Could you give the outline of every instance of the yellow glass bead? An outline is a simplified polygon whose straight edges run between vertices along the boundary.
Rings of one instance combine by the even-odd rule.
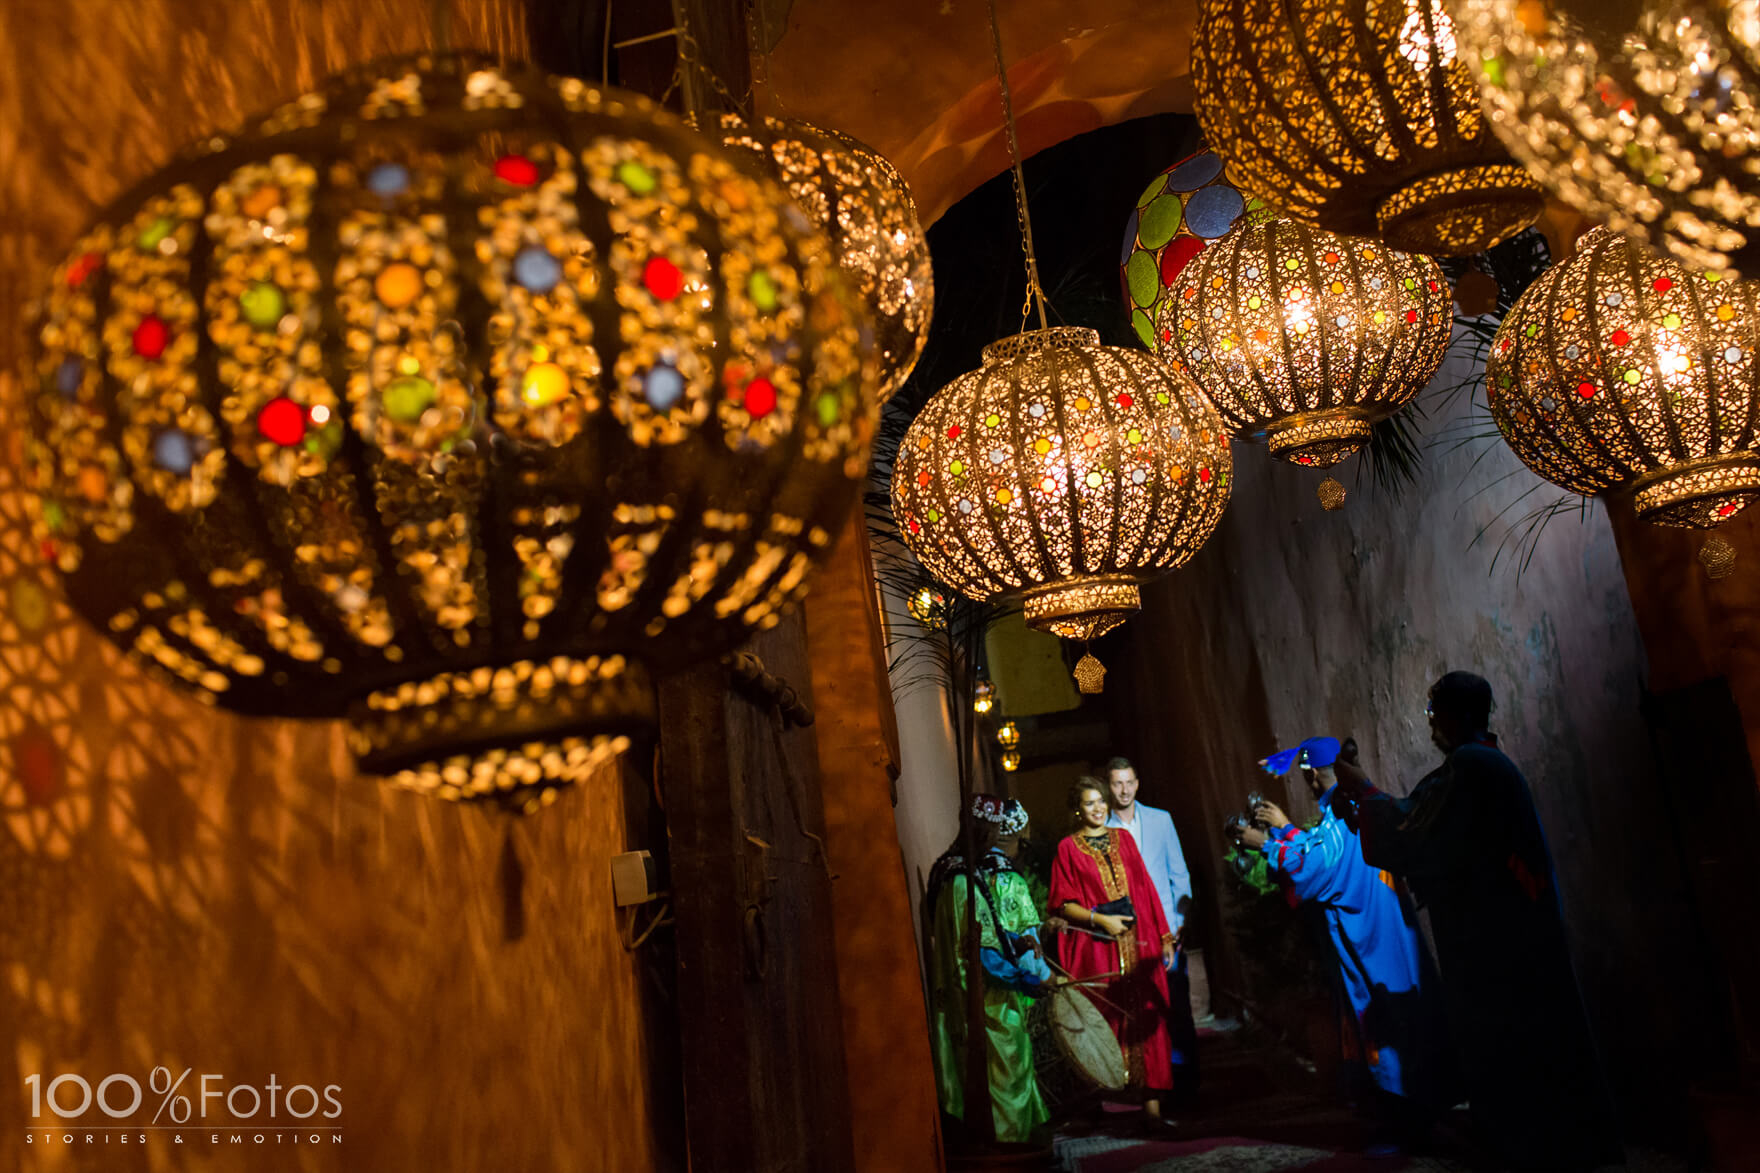
[[[557,363],[539,362],[528,367],[522,380],[521,397],[526,406],[536,408],[547,406],[557,402],[567,394],[570,382],[568,374]]]

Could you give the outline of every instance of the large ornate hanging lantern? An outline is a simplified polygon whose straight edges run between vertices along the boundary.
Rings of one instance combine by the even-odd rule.
[[[930,399],[907,431],[893,467],[892,504],[904,541],[932,575],[977,601],[1020,598],[1029,625],[1070,639],[1096,639],[1140,607],[1138,584],[1184,564],[1216,528],[1227,500],[1231,467],[1227,438],[1214,408],[1189,379],[1135,350],[1102,346],[1092,329],[1056,328],[1031,331],[993,343],[984,350],[982,369],[963,375]]]
[[[1751,3],[1646,2],[1609,10],[1608,26],[1592,32],[1547,0],[1459,0],[1461,53],[1480,75],[1491,126],[1552,192],[1595,219],[1642,235],[1697,268],[1760,274],[1760,9]]]
[[[1451,295],[1442,272],[1433,260],[1327,232],[1264,213],[1255,213],[1245,225],[1195,258],[1181,276],[1176,297],[1165,303],[1157,326],[1171,341],[1162,356],[1189,371],[1239,438],[1266,441],[1272,455],[1303,466],[1327,467],[1351,455],[1369,438],[1374,422],[1390,415],[1423,388],[1440,364],[1452,329]]]
[[[870,379],[883,403],[907,380],[926,342],[933,308],[933,278],[927,241],[907,184],[886,158],[851,137],[805,123],[767,117],[754,125],[729,112],[720,115],[719,132],[726,145],[748,151],[779,181],[830,237],[841,270],[866,304],[873,321],[871,344],[867,345]]]
[[[1454,25],[1438,0],[1202,0],[1191,52],[1197,114],[1207,140],[1227,161],[1231,179],[1295,218],[1341,234],[1379,237],[1397,249],[1425,254],[1466,255],[1481,252],[1533,222],[1542,210],[1542,187],[1511,160],[1483,120],[1476,85],[1456,43]]]
[[[642,98],[473,58],[443,56],[369,66],[197,150],[114,205],[56,271],[40,313],[29,471],[43,499],[39,533],[77,608],[116,640],[226,707],[245,713],[351,718],[362,767],[448,798],[498,797],[529,810],[652,720],[650,673],[721,650],[776,620],[830,544],[864,474],[877,403],[863,376],[865,320],[819,231],[787,214],[787,197],[747,161],[709,142]]]
[[[1262,201],[1244,195],[1224,178],[1222,158],[1206,149],[1184,158],[1156,176],[1140,195],[1126,227],[1120,266],[1121,283],[1134,331],[1149,350],[1158,351],[1161,340],[1154,327],[1159,308],[1169,296],[1185,266],[1208,244],[1227,234],[1248,210],[1261,206]]]
[[[1760,495],[1760,289],[1718,273],[1695,273],[1607,229],[1599,227],[1580,240],[1575,255],[1538,278],[1507,315],[1493,343],[1487,370],[1488,399],[1499,429],[1524,463],[1548,480],[1582,494],[1629,491],[1640,518],[1665,525],[1711,527],[1729,518]]]

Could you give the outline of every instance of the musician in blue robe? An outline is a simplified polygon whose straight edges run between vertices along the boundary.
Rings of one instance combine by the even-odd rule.
[[[1271,870],[1288,881],[1295,897],[1318,905],[1324,913],[1354,1025],[1358,1050],[1376,1087],[1402,1100],[1385,1104],[1395,1122],[1411,1132],[1422,1132],[1431,1115],[1448,1105],[1446,1030],[1434,971],[1412,911],[1391,874],[1365,863],[1357,834],[1332,805],[1337,783],[1333,768],[1341,747],[1336,738],[1313,738],[1260,763],[1269,774],[1281,775],[1297,764],[1320,809],[1320,821],[1308,830],[1295,826],[1274,803],[1262,802],[1254,812],[1268,827],[1261,849]]]
[[[1406,879],[1431,916],[1448,1013],[1478,1134],[1508,1164],[1522,1170],[1569,1173],[1623,1163],[1616,1118],[1602,1077],[1568,949],[1552,861],[1527,782],[1488,730],[1492,701],[1490,684],[1469,672],[1449,672],[1433,684],[1426,712],[1442,762],[1402,799],[1377,791],[1353,764],[1339,763],[1337,806],[1354,812],[1366,861]]]

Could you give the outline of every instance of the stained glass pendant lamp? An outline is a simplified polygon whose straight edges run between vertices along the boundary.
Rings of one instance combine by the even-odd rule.
[[[1239,229],[1199,254],[1185,269],[1157,324],[1169,341],[1162,358],[1195,378],[1238,438],[1265,441],[1272,455],[1305,467],[1326,468],[1352,455],[1369,437],[1375,422],[1392,414],[1425,386],[1440,364],[1452,329],[1451,293],[1436,261],[1328,232],[1264,212],[1254,212]]]
[[[1155,177],[1141,193],[1126,225],[1120,268],[1121,284],[1134,331],[1149,350],[1157,351],[1163,340],[1153,327],[1161,305],[1169,296],[1185,266],[1209,244],[1225,235],[1248,211],[1263,205],[1256,197],[1248,197],[1224,178],[1222,158],[1205,149],[1180,160]]]
[[[533,809],[653,723],[652,674],[720,651],[776,621],[829,548],[864,475],[877,408],[867,347],[875,326],[836,274],[828,241],[750,161],[707,140],[642,98],[467,55],[435,55],[369,65],[194,151],[111,206],[55,271],[37,321],[28,472],[42,500],[39,534],[77,609],[119,644],[229,710],[294,717],[349,717],[361,767],[422,791]]]
[[[1542,188],[1505,150],[1485,122],[1475,82],[1458,44],[1453,22],[1439,0],[1201,0],[1191,56],[1197,111],[1207,142],[1227,160],[1230,180],[1293,218],[1339,234],[1379,238],[1396,249],[1422,254],[1465,255],[1482,252],[1533,222],[1542,210]]]
[[[1115,627],[1140,607],[1139,583],[1183,565],[1213,532],[1226,505],[1231,469],[1227,438],[1215,410],[1189,378],[1139,351],[1103,346],[1093,329],[1047,326],[993,4],[991,21],[1026,257],[1029,298],[1037,304],[1040,327],[986,346],[981,369],[962,375],[932,397],[909,427],[893,464],[892,509],[905,543],[934,578],[978,601],[1021,599],[1029,626],[1086,642]]]
[[[1506,440],[1524,463],[1545,479],[1580,494],[1630,493],[1639,518],[1663,525],[1709,528],[1721,524],[1760,496],[1760,288],[1716,272],[1698,273],[1607,228],[1596,228],[1581,239],[1573,256],[1544,273],[1511,309],[1494,339],[1486,373],[1491,411]]]
[[[1599,27],[1590,29],[1563,5],[1546,0],[1460,0],[1457,9],[1462,54],[1481,81],[1490,124],[1511,150],[1554,194],[1596,220],[1636,234],[1698,269],[1760,276],[1760,9],[1751,3],[1714,3],[1701,0],[1643,0],[1627,5],[1577,8],[1599,14]]]
[[[750,123],[732,112],[720,114],[716,129],[726,147],[746,152],[781,185],[832,241],[840,270],[872,317],[874,337],[866,349],[879,399],[884,402],[906,381],[926,343],[933,307],[933,280],[927,241],[907,184],[886,158],[849,136],[801,122],[767,117]]]

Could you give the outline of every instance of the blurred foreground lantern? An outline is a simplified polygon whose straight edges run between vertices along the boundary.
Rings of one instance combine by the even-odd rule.
[[[1192,381],[1138,351],[1103,346],[1092,329],[1051,328],[1008,337],[984,348],[982,369],[963,375],[931,398],[908,429],[893,467],[892,504],[904,541],[930,573],[974,600],[1021,598],[1029,626],[1068,638],[1090,640],[1118,625],[1140,606],[1138,584],[1185,563],[1212,533],[1227,502],[1231,463],[1221,419]]]
[[[1661,525],[1715,527],[1760,494],[1760,288],[1716,273],[1696,273],[1604,227],[1583,236],[1573,257],[1542,275],[1513,307],[1496,335],[1487,366],[1487,391],[1493,415],[1512,450],[1541,477],[1580,494],[1631,491],[1638,517]]]
[[[726,146],[751,152],[823,229],[831,241],[839,265],[872,316],[872,345],[867,347],[871,378],[883,403],[907,380],[926,342],[933,308],[933,280],[927,241],[907,184],[886,158],[849,136],[796,121],[765,117],[759,125],[748,124],[734,113],[720,115],[720,134]]]
[[[1133,328],[1144,345],[1156,352],[1162,339],[1154,327],[1161,304],[1170,297],[1181,271],[1200,251],[1232,229],[1246,211],[1263,203],[1247,197],[1224,178],[1222,158],[1205,149],[1183,159],[1155,177],[1142,192],[1126,226],[1120,276]]]
[[[76,607],[118,641],[232,710],[299,717],[350,716],[363,768],[450,798],[494,797],[530,810],[653,721],[650,673],[718,652],[777,619],[831,543],[864,473],[876,409],[860,341],[872,328],[836,271],[826,240],[750,162],[708,142],[644,99],[468,57],[444,56],[369,65],[257,121],[235,138],[215,138],[114,205],[57,270],[40,312],[29,471],[42,498],[41,535]]]
[[[1438,0],[1202,0],[1191,52],[1196,111],[1207,141],[1227,160],[1231,180],[1298,219],[1335,232],[1380,238],[1397,249],[1426,254],[1467,255],[1484,251],[1534,221],[1542,210],[1542,188],[1505,151],[1484,122],[1477,87],[1457,48],[1454,25]]]
[[[1656,0],[1595,9],[1607,26],[1591,30],[1548,0],[1459,0],[1459,31],[1463,55],[1480,76],[1491,125],[1513,152],[1559,197],[1596,220],[1640,234],[1698,268],[1760,275],[1760,7],[1750,0],[1732,3]]]
[[[1333,234],[1264,213],[1255,213],[1248,223],[1198,256],[1184,271],[1176,297],[1165,304],[1159,325],[1172,336],[1162,358],[1184,365],[1241,439],[1266,439],[1272,455],[1303,466],[1327,467],[1351,455],[1369,438],[1373,423],[1392,414],[1422,388],[1440,365],[1452,327],[1451,293],[1435,261]]]

